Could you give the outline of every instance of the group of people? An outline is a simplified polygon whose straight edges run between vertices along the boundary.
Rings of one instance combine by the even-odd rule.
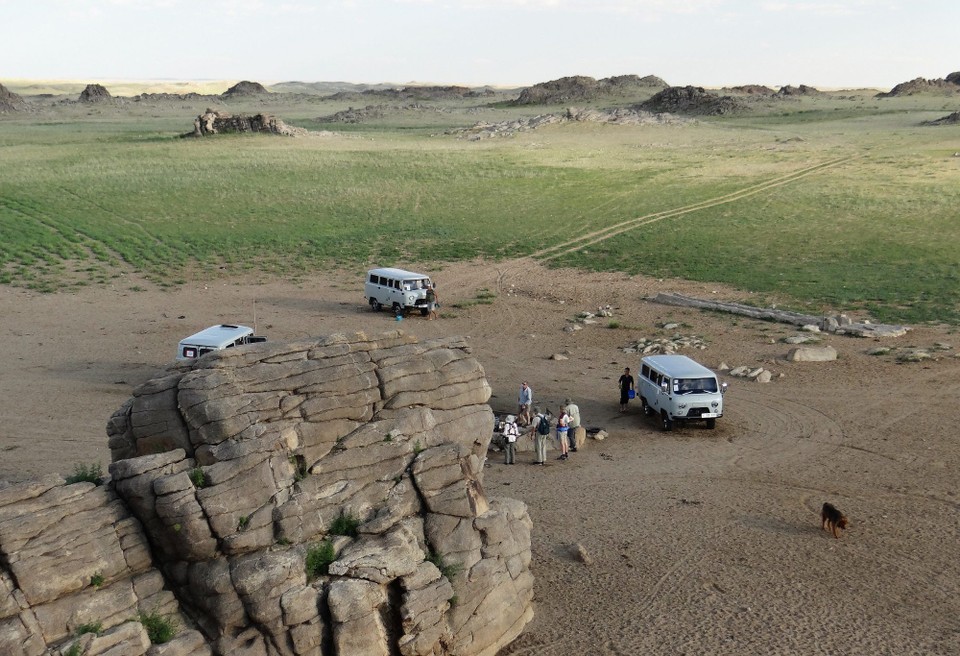
[[[540,407],[533,407],[533,391],[525,380],[521,385],[518,397],[518,414],[508,416],[503,432],[505,439],[505,464],[515,464],[515,445],[520,433],[520,426],[529,426],[534,439],[535,449],[535,464],[545,465],[547,440],[551,433],[551,420],[549,412],[542,412]],[[568,460],[570,452],[577,452],[575,430],[581,426],[580,408],[568,397],[561,406],[555,427],[555,436],[560,448],[559,461]],[[625,368],[618,380],[620,412],[626,412],[629,401],[634,396],[635,382],[629,368]]]
[[[541,411],[540,407],[533,407],[533,391],[525,380],[521,385],[518,397],[518,412],[516,418],[509,416],[503,432],[505,439],[505,464],[515,464],[515,445],[520,433],[518,423],[531,427],[531,433],[534,439],[535,464],[543,466],[546,462],[547,441],[551,433],[551,422],[549,413]],[[576,431],[581,425],[581,421],[579,407],[568,397],[561,406],[556,423],[555,434],[561,453],[558,459],[562,461],[569,459],[569,453],[577,451],[576,438]]]

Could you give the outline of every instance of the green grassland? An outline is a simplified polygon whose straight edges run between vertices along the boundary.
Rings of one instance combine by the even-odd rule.
[[[288,123],[333,134],[295,138],[248,135],[179,139],[205,107],[202,102],[132,103],[89,105],[49,102],[37,111],[0,116],[0,283],[50,291],[103,283],[122,270],[136,269],[161,285],[176,285],[203,269],[254,270],[292,278],[328,265],[357,266],[526,256],[570,242],[549,264],[721,282],[808,310],[866,310],[879,321],[960,321],[960,156],[960,126],[924,126],[920,123],[960,109],[960,96],[877,99],[866,92],[760,103],[749,114],[701,119],[686,125],[628,126],[569,122],[501,138],[470,142],[447,132],[480,121],[494,122],[562,110],[558,107],[512,107],[497,98],[427,103],[431,110],[413,109],[391,100],[338,101],[296,95],[218,107],[232,111],[271,111]],[[382,118],[349,126],[320,119],[341,109],[378,103],[389,105]],[[625,228],[607,239],[575,241],[620,223]],[[818,165],[827,166],[795,178],[783,177]]]

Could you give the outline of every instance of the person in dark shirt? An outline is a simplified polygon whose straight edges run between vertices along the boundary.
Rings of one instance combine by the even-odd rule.
[[[629,368],[625,368],[624,374],[619,377],[620,399],[620,412],[626,412],[631,390],[634,390],[634,381]]]

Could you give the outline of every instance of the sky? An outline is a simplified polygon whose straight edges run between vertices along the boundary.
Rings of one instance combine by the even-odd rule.
[[[712,87],[743,84],[808,85],[820,88],[887,88],[916,77],[941,78],[960,68],[960,0],[213,0],[0,0],[0,78],[97,82],[116,80],[249,80],[269,84],[282,81],[330,81],[525,86],[576,74],[599,78],[625,74],[656,75],[670,84]]]

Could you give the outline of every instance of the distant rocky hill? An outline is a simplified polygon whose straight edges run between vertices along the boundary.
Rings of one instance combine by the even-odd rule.
[[[99,103],[106,102],[112,99],[112,96],[108,90],[103,86],[99,84],[88,84],[79,96],[78,101],[84,103]]]
[[[747,95],[772,95],[776,92],[771,88],[763,85],[752,84],[746,85],[735,86],[724,90],[732,94]]]
[[[663,80],[653,75],[642,77],[634,75],[623,75],[599,80],[586,76],[571,76],[537,84],[523,90],[513,104],[518,105],[557,104],[587,101],[607,96],[628,97],[638,92],[648,92],[652,89],[663,89],[669,85]]]
[[[748,105],[742,101],[728,95],[722,96],[706,90],[702,87],[687,86],[683,87],[670,87],[658,93],[647,101],[640,104],[634,108],[657,113],[666,112],[680,114],[705,115],[718,115],[736,113],[747,109]]]
[[[266,95],[270,93],[263,85],[257,82],[242,81],[227,89],[222,95],[225,97],[248,96]]]
[[[0,83],[0,113],[4,113],[20,111],[26,109],[27,105],[26,101],[19,95],[10,91]]]
[[[922,124],[924,125],[953,125],[960,124],[960,112],[954,112],[948,115],[932,121],[927,121]]]
[[[960,72],[953,72],[945,78],[939,79],[927,79],[920,77],[896,85],[891,91],[884,93],[878,93],[875,97],[894,97],[921,94],[949,94],[960,93]]]
[[[370,89],[359,92],[353,91],[338,92],[328,97],[332,100],[368,100],[373,97],[392,100],[423,100],[432,101],[487,97],[495,95],[494,91],[488,87],[477,89],[453,85],[455,86],[411,86],[400,88]]]
[[[815,88],[807,85],[802,84],[797,87],[790,85],[782,86],[777,93],[779,96],[813,96],[822,95],[822,92]]]

